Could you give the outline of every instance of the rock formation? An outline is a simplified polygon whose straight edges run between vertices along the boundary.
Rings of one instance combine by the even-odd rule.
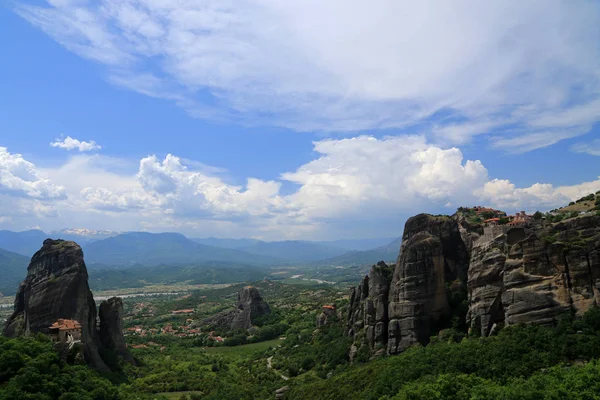
[[[466,285],[469,256],[456,221],[450,217],[421,214],[409,219],[406,223],[400,253],[390,288],[389,301],[388,353],[393,354],[417,342],[425,344],[436,328],[443,327],[452,316],[453,312],[448,300],[458,293]]]
[[[515,227],[499,233],[489,240],[481,238],[474,243],[468,279],[469,295],[469,309],[467,320],[470,327],[488,336],[493,325],[513,325],[522,323],[555,324],[562,314],[572,309],[578,314],[583,314],[591,305],[598,305],[600,282],[600,216],[587,215],[567,220],[550,226]]]
[[[99,336],[101,343],[105,348],[112,349],[127,361],[135,364],[135,360],[128,350],[122,333],[123,331],[122,325],[123,305],[122,299],[118,297],[113,297],[104,301],[100,304],[99,311],[100,326],[99,327]]]
[[[217,328],[237,330],[240,329],[249,329],[252,325],[254,320],[260,316],[270,314],[271,311],[269,305],[264,301],[256,287],[248,286],[238,292],[235,310],[222,312],[204,320],[201,325]]]
[[[369,346],[370,350],[380,349],[386,346],[388,334],[388,303],[389,289],[392,278],[393,268],[382,261],[372,267],[368,275],[364,277],[358,289],[352,288],[350,296],[350,305],[348,313],[347,325],[348,335],[353,336],[358,333],[362,343]]]
[[[81,325],[81,340],[83,344],[83,356],[87,363],[101,371],[110,371],[100,355],[99,349],[103,346],[97,327],[96,305],[88,285],[88,276],[81,248],[75,242],[47,239],[40,250],[33,256],[27,270],[27,277],[20,286],[16,296],[14,313],[8,320],[4,329],[4,335],[10,337],[39,332],[48,334],[50,326],[59,319],[77,320]],[[101,321],[105,329],[116,333],[120,327],[111,327],[115,320]],[[110,350],[116,350],[110,346],[104,346]]]
[[[231,329],[249,329],[252,325],[252,320],[262,315],[270,314],[270,307],[262,298],[257,288],[251,286],[247,286],[238,293],[238,298],[236,308],[231,325]]]
[[[447,216],[435,216],[420,214],[406,221],[399,257],[392,274],[384,262],[374,266],[357,287],[351,289],[347,317],[347,335],[354,337],[354,346],[368,346],[372,354],[381,354],[385,348],[389,354],[397,353],[416,343],[425,343],[440,330],[456,324],[469,327],[472,332],[488,335],[496,327],[518,324],[555,324],[563,313],[572,310],[580,314],[599,302],[600,290],[600,216],[589,214],[554,224],[531,222],[518,227],[470,225],[461,215]]]

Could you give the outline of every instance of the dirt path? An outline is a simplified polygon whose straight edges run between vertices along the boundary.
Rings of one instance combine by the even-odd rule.
[[[272,366],[272,362],[273,356],[271,356],[267,358],[267,365],[268,369],[273,369]],[[283,380],[287,381],[289,378],[278,372],[277,372]]]

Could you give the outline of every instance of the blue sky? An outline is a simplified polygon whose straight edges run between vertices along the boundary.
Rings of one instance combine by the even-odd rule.
[[[20,230],[38,227],[48,231],[64,228],[176,231],[195,236],[322,239],[400,236],[404,220],[417,212],[450,213],[459,205],[487,204],[508,210],[549,210],[600,188],[600,6],[594,2],[457,2],[447,9],[434,2],[382,1],[373,6],[362,2],[194,1],[178,4],[156,0],[57,0],[15,2],[0,9],[0,43],[5,61],[0,67],[0,229]]]

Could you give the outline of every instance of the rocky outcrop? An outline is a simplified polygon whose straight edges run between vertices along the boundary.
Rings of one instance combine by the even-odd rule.
[[[442,329],[452,326],[467,326],[472,333],[487,335],[499,327],[518,324],[555,324],[564,313],[573,310],[579,315],[600,302],[600,216],[589,214],[554,224],[545,224],[539,221],[516,226],[486,226],[471,224],[458,214],[451,217],[421,214],[407,220],[399,257],[391,277],[387,273],[383,263],[374,266],[357,287],[351,289],[346,322],[346,334],[353,337],[355,349],[368,344],[371,354],[379,354],[384,346],[389,354],[397,353],[416,343],[425,344]]]
[[[259,316],[270,314],[271,311],[269,306],[262,298],[257,288],[251,286],[247,286],[238,293],[238,298],[236,308],[231,325],[231,329],[235,330],[238,329],[249,329],[252,325],[252,321]]]
[[[390,287],[389,302],[388,353],[393,354],[399,352],[415,343],[427,343],[430,336],[448,324],[453,314],[449,299],[456,296],[466,284],[469,256],[456,221],[450,217],[421,214],[409,219],[406,223],[399,257]]]
[[[377,265],[372,266],[367,276],[364,277],[357,289],[352,287],[350,295],[350,305],[347,318],[347,331],[348,335],[357,338],[360,345],[367,345],[371,351],[384,349],[387,343],[388,321],[388,300],[390,284],[392,280],[393,267],[389,266],[381,260]]]
[[[469,252],[462,239],[467,234],[461,231],[456,220],[446,216],[435,216],[421,214],[409,219],[406,223],[400,253],[395,268],[389,267],[382,261],[373,267],[357,288],[351,289],[347,320],[347,335],[355,337],[355,343],[368,346],[372,352],[395,354],[415,343],[426,343],[431,335],[451,321],[454,312],[450,300],[461,295],[466,297],[466,284],[469,261]]]
[[[100,304],[99,311],[100,326],[99,327],[99,336],[102,346],[112,350],[129,362],[135,364],[135,360],[127,348],[123,335],[122,321],[123,311],[123,303],[121,298],[117,297],[113,297],[104,301]]]
[[[88,364],[101,371],[110,371],[100,354],[99,350],[103,345],[97,327],[96,305],[88,285],[88,276],[81,247],[74,242],[47,239],[40,250],[33,256],[27,270],[27,277],[20,286],[16,296],[14,313],[8,320],[4,329],[4,335],[11,337],[38,332],[48,334],[50,326],[59,319],[77,320],[81,325],[81,339],[84,358]],[[113,327],[114,320],[101,321],[101,326],[116,333],[121,326]],[[104,346],[113,351],[112,346]]]
[[[467,321],[471,329],[488,336],[494,324],[501,326],[529,323],[553,325],[566,312],[573,310],[578,314],[582,314],[593,305],[598,305],[600,282],[600,216],[586,215],[545,227],[541,224],[508,229],[492,238],[480,239],[474,244],[468,278],[469,296],[469,309]]]

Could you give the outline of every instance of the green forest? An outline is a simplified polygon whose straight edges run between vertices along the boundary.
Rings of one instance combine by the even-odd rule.
[[[600,399],[600,322],[600,309],[592,308],[580,318],[566,314],[555,327],[533,326],[514,326],[503,328],[491,337],[468,336],[465,332],[449,330],[436,337],[426,346],[416,345],[399,355],[369,360],[368,354],[358,354],[354,362],[349,363],[348,352],[351,340],[343,335],[343,321],[334,318],[325,326],[315,330],[316,305],[329,300],[344,309],[344,300],[336,299],[340,292],[332,288],[279,285],[270,287],[274,312],[269,317],[257,322],[265,333],[249,342],[231,340],[222,344],[207,346],[203,337],[185,338],[163,335],[144,337],[127,337],[139,366],[120,362],[115,373],[99,374],[76,359],[62,360],[44,334],[12,339],[0,338],[0,399],[259,399],[271,399],[278,388],[289,387],[284,399]],[[216,302],[226,297],[226,289],[194,293]],[[163,300],[157,307],[167,309],[194,301],[191,297],[179,300]],[[162,323],[176,323],[177,315],[170,320],[164,315]],[[139,320],[130,320],[126,324],[139,324]],[[310,298],[308,305],[299,305]],[[162,322],[153,321],[155,327]]]

